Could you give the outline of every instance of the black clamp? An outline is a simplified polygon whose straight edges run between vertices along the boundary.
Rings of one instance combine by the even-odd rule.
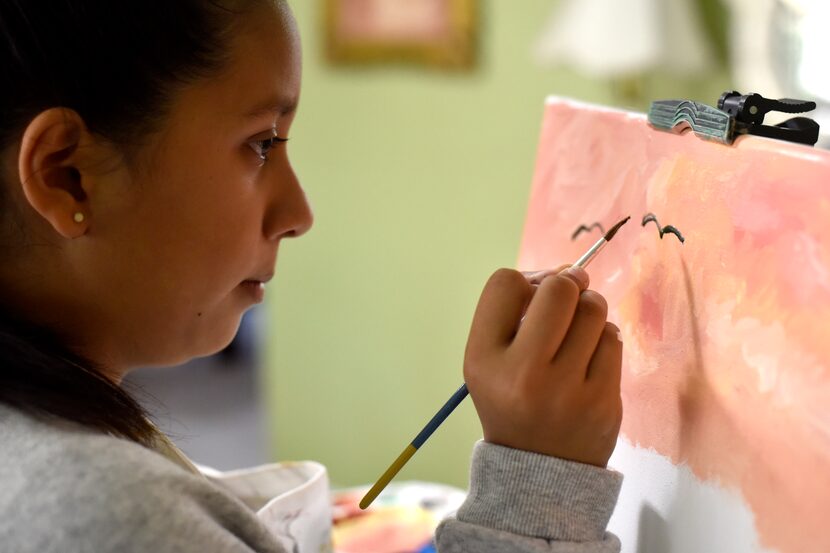
[[[811,145],[817,142],[819,134],[819,124],[814,120],[804,117],[795,117],[773,126],[763,125],[765,115],[772,111],[787,113],[802,113],[816,109],[816,102],[785,98],[776,100],[765,98],[759,94],[754,93],[743,95],[736,91],[726,91],[718,101],[717,107],[735,119],[734,134],[749,134]]]
[[[719,99],[717,108],[686,99],[676,100],[659,100],[652,102],[648,115],[648,121],[654,128],[678,134],[690,128],[698,137],[731,145],[736,137],[743,134],[750,134],[809,145],[813,145],[817,142],[819,134],[819,124],[814,120],[804,117],[795,117],[773,126],[763,125],[764,118],[768,112],[800,113],[816,109],[816,102],[790,99],[771,100],[756,93],[742,95],[736,91],[727,91]]]

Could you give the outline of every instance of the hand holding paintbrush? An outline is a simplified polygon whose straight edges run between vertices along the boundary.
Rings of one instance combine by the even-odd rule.
[[[477,320],[499,319],[505,322],[504,326],[481,325],[471,333],[465,358],[464,377],[482,424],[484,441],[505,446],[604,467],[614,448],[622,414],[619,386],[622,349],[618,328],[606,321],[607,307],[603,296],[587,288],[587,276],[582,269],[571,270],[545,278],[534,293],[523,322],[518,332],[507,323],[515,317],[524,298],[529,296],[527,284],[509,274],[495,274],[486,287],[475,316]]]
[[[606,320],[607,304],[600,294],[587,289],[589,280],[584,268],[612,238],[627,219],[615,225],[571,267],[561,272],[538,273],[530,276],[508,269],[501,269],[490,278],[483,291],[474,317],[465,355],[464,372],[465,382],[381,477],[361,501],[360,506],[365,509],[414,453],[463,399],[470,393],[481,421],[485,440],[495,444],[604,467],[614,448],[622,417],[620,386],[622,347],[619,330]]]

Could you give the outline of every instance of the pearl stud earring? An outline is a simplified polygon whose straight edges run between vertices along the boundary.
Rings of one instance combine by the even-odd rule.
[[[76,223],[80,223],[84,221],[85,217],[83,213],[81,212],[76,212],[74,215],[74,220]]]

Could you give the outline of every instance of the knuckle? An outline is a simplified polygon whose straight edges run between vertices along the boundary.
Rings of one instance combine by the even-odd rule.
[[[518,271],[507,268],[500,268],[493,273],[490,277],[487,284],[487,288],[493,287],[498,288],[511,288],[519,286],[527,286],[527,279]]]
[[[540,291],[544,290],[546,294],[565,300],[576,300],[580,294],[580,289],[576,282],[572,279],[568,277],[560,275],[554,277],[545,279],[540,286]]]
[[[474,379],[477,371],[477,364],[474,356],[468,353],[463,363],[462,370],[465,382],[469,382]]]
[[[578,306],[578,310],[585,315],[594,318],[604,320],[607,315],[608,309],[607,303],[604,297],[600,294],[591,290],[587,290],[580,295]]]
[[[463,377],[464,383],[468,385],[468,389],[477,389],[479,380],[478,379],[478,373],[475,367],[465,364],[463,370]]]
[[[487,378],[482,374],[481,365],[465,361],[462,372],[464,382],[467,386],[471,394],[475,391],[477,392],[482,389],[487,387]]]
[[[468,346],[466,349],[462,366],[465,379],[475,380],[479,373],[491,360],[491,356],[485,351],[480,348],[472,348]]]

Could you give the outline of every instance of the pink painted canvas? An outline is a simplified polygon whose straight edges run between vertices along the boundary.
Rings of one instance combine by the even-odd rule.
[[[537,270],[575,261],[601,234],[596,227],[572,237],[578,227],[599,222],[606,229],[626,215],[633,217],[589,267],[593,287],[609,300],[609,319],[620,326],[625,344],[622,389],[624,405],[623,437],[639,448],[656,451],[676,465],[688,467],[697,479],[737,493],[751,511],[760,544],[766,549],[790,553],[830,551],[827,517],[830,512],[830,152],[756,137],[742,137],[729,146],[703,140],[690,133],[675,135],[650,128],[644,116],[552,98],[547,102],[519,261],[521,270]],[[640,223],[650,212],[662,227],[673,225],[685,240],[668,230],[661,235],[655,222]]]

